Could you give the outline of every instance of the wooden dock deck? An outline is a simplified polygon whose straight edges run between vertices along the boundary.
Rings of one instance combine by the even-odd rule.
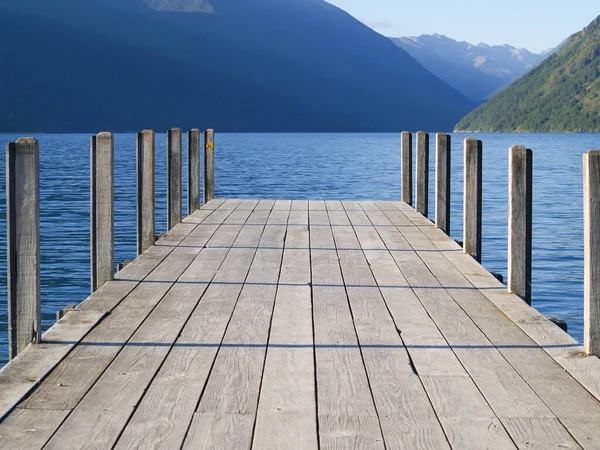
[[[578,343],[512,293],[433,224],[403,202],[349,201],[229,200],[213,200],[187,218],[49,330],[40,344],[32,344],[0,372],[0,449],[172,449],[501,449],[600,448],[600,365],[597,357],[585,357]]]

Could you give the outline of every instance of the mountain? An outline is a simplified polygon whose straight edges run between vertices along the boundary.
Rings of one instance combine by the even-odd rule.
[[[532,53],[525,49],[519,49],[509,45],[498,45],[492,46],[484,44],[473,45],[467,42],[459,42],[442,35],[435,34],[413,37],[391,38],[392,42],[405,50],[426,68],[472,100],[479,103],[489,98],[534,67],[544,59],[545,55]]]
[[[456,129],[461,131],[510,132],[514,131],[531,132],[600,132],[600,16],[581,32],[574,35],[565,43],[562,49],[488,102],[482,105],[461,120]]]
[[[1,0],[0,6],[0,130],[56,132],[130,131],[148,128],[163,130],[172,127],[213,127],[220,131],[396,131],[407,129],[447,130],[476,105],[429,72],[404,51],[341,10],[321,0]]]

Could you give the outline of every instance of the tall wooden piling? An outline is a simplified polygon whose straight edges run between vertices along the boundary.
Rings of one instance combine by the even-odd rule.
[[[446,235],[450,236],[451,202],[451,136],[445,133],[437,133],[436,138],[436,193],[435,220],[436,226],[443,231]]]
[[[90,182],[91,190],[90,208],[91,248],[91,291],[95,291],[108,281],[112,281],[114,274],[114,139],[112,133],[100,133],[91,139],[91,178]]]
[[[413,202],[412,186],[413,182],[412,175],[412,155],[413,151],[412,134],[406,131],[401,133],[401,177],[402,201],[412,206]]]
[[[512,146],[509,151],[509,227],[508,250],[508,290],[517,295],[531,305],[532,242],[533,166],[533,154],[531,150],[521,146]]]
[[[584,286],[584,341],[585,349],[588,354],[600,357],[600,150],[585,152],[584,159]]]
[[[174,226],[180,223],[182,219],[182,132],[180,128],[175,128],[168,131],[167,136],[167,231],[171,230]]]
[[[155,244],[155,133],[151,130],[145,130],[137,134],[137,245],[137,253],[139,255]]]
[[[39,142],[32,138],[22,138],[7,145],[6,156],[7,243],[8,326],[9,358],[12,359],[32,342],[39,342],[41,335],[40,272],[39,268],[40,258],[39,158]]]
[[[200,208],[201,204],[200,195],[200,130],[196,129],[193,129],[188,132],[188,216]]]
[[[214,129],[209,129],[204,132],[204,186],[203,190],[204,196],[204,204],[215,198],[214,197]]]
[[[465,140],[464,169],[464,227],[463,247],[464,253],[470,254],[476,261],[481,262],[482,248],[482,169],[483,149],[482,142],[473,138],[469,138]]]
[[[423,216],[428,217],[429,201],[429,134],[422,131],[417,132],[416,153],[416,198],[415,196],[416,211],[422,214]]]

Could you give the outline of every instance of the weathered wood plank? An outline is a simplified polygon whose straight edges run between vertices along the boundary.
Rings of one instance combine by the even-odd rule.
[[[347,213],[329,212],[341,267],[360,345],[387,448],[449,448],[444,432],[418,376],[411,365],[411,361],[392,316],[375,280],[356,233],[359,228],[362,234],[368,229],[373,229],[365,212]],[[358,250],[339,251],[339,248],[350,248]],[[373,241],[367,243],[367,248],[377,244]]]
[[[311,279],[308,220],[308,213],[304,211],[293,211],[290,215],[275,306],[271,328],[258,409],[253,445],[255,449],[282,448],[314,449],[318,448],[313,336],[311,294],[310,283]]]
[[[555,417],[552,413],[480,330],[430,271],[432,267],[425,264],[422,259],[435,253],[417,250],[418,256],[408,262],[406,253],[401,255],[392,252],[400,268],[450,345],[498,417],[523,417],[540,418]],[[418,229],[404,227],[399,229],[412,247],[422,250],[431,250],[433,245]],[[450,269],[452,265],[446,264],[443,269]]]
[[[215,274],[228,254],[228,248],[232,245],[242,226],[227,227],[222,225],[212,236],[189,235],[184,241],[183,245],[193,244],[202,249],[198,255],[140,327],[90,391],[83,399],[47,445],[48,449],[68,446],[83,448],[100,448],[109,447],[113,445],[154,377]]]
[[[23,407],[33,409],[73,409],[85,395],[140,325],[200,252],[201,247],[183,245],[178,247],[141,283],[113,310],[112,314],[90,333],[24,403]],[[198,234],[210,238],[218,226],[209,227],[199,227]],[[235,212],[228,219],[235,220]]]
[[[596,357],[581,358],[585,350],[574,339],[516,296],[507,292],[503,284],[499,282],[484,268],[471,259],[460,253],[460,247],[453,241],[447,239],[437,230],[420,228],[427,235],[435,245],[469,281],[474,287],[478,288],[483,295],[508,317],[537,344],[576,379],[600,401],[600,360]]]
[[[313,288],[313,317],[314,325],[317,390],[319,421],[319,439],[321,448],[344,448],[348,441],[348,436],[354,442],[371,442],[371,448],[384,448],[383,440],[353,324],[353,320],[348,303],[328,215],[326,211],[311,211],[309,215],[311,258],[311,269]]]
[[[245,421],[237,427],[238,440],[243,442],[243,447],[251,447],[253,430],[265,360],[266,349],[282,259],[286,227],[266,225],[249,272],[235,308],[197,410],[201,418],[204,413],[220,416],[239,415],[247,415],[253,420]],[[225,436],[217,436],[205,447],[193,441],[195,433],[191,431],[186,440],[186,446],[193,448],[223,448],[227,441],[219,441]],[[289,211],[274,211],[268,219],[274,222],[282,221],[287,222]]]
[[[254,211],[245,222],[255,224],[262,221],[263,226],[249,225],[243,226],[225,260],[202,297],[198,306],[191,316],[176,343],[150,386],[116,445],[118,449],[140,448],[157,449],[180,448],[184,440],[222,341],[258,246],[270,211]]]
[[[14,450],[28,450],[41,449],[54,432],[60,425],[70,411],[64,410],[47,410],[41,411],[35,410],[17,409],[13,413],[0,423],[0,448]]]
[[[43,343],[29,346],[8,364],[0,370],[0,421],[57,366],[78,342],[99,322],[107,315],[102,312],[88,312],[72,311],[67,314],[43,335]]]

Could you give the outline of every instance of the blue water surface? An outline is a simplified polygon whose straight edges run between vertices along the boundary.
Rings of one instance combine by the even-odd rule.
[[[600,134],[478,134],[477,138],[484,142],[483,229],[483,264],[489,269],[506,275],[507,261],[508,149],[510,145],[524,145],[534,150],[533,301],[533,305],[544,314],[566,320],[571,334],[581,341],[583,332],[583,260],[582,155],[587,149],[600,149]],[[400,196],[400,171],[399,134],[216,134],[216,197],[308,199],[369,199],[398,200]],[[41,281],[43,325],[45,330],[54,323],[56,310],[81,302],[89,295],[89,135],[37,135],[40,142],[41,226]],[[135,134],[115,135],[115,263],[136,257],[136,189]],[[452,163],[452,238],[461,239],[462,223],[463,135],[454,135]],[[157,134],[156,194],[157,210],[157,232],[166,231],[166,136]],[[7,361],[7,326],[6,253],[3,249],[0,254],[0,367]],[[0,248],[6,249],[5,159],[0,157]],[[434,158],[432,137],[430,217],[434,206]],[[20,135],[0,134],[0,147],[17,139]]]

